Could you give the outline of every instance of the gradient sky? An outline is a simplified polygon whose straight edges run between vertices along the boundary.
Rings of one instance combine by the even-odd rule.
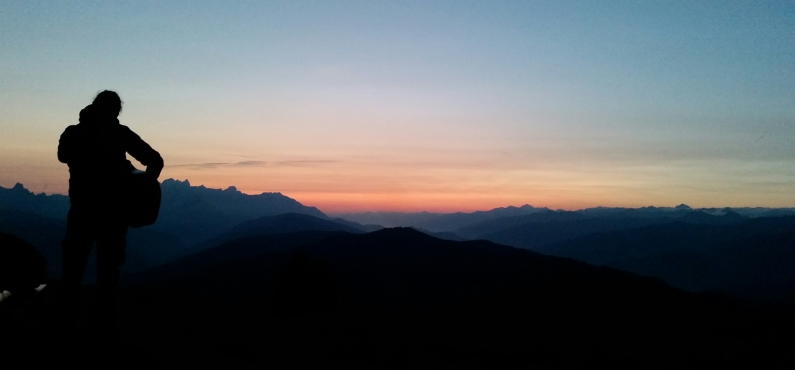
[[[89,1],[73,2],[0,0],[0,186],[8,187],[19,181],[34,192],[66,193],[68,168],[56,160],[57,138],[100,89],[115,89],[126,103],[120,119],[162,153],[167,165],[161,178],[177,178],[215,188],[235,187],[247,193],[279,192],[327,212],[364,211],[466,211],[521,204],[569,209],[597,206],[672,206],[683,202],[695,207],[746,206],[795,207],[795,2],[791,1],[318,1]]]

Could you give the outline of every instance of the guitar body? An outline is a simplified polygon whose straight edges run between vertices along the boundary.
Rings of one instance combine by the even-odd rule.
[[[161,201],[161,192],[160,183],[155,179],[149,176],[143,171],[135,169],[131,173],[129,184],[127,201],[128,209],[128,221],[130,227],[137,228],[153,224],[157,219]]]

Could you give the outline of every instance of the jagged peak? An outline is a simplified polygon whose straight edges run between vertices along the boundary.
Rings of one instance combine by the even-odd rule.
[[[188,179],[186,179],[183,181],[178,180],[173,178],[169,178],[162,181],[162,185],[167,185],[165,186],[173,185],[177,185],[181,186],[190,187],[191,185]]]
[[[13,192],[16,193],[33,194],[33,193],[25,188],[23,184],[17,182],[13,187],[6,189]],[[0,189],[5,189],[7,188],[4,188],[0,187]]]

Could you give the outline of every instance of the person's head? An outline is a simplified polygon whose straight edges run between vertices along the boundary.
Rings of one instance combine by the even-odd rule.
[[[92,104],[94,107],[94,112],[102,117],[115,118],[121,113],[123,103],[117,93],[113,91],[105,90],[97,94]]]

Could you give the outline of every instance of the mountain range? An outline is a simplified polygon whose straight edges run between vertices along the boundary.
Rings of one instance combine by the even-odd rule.
[[[689,207],[595,208],[568,212],[524,205],[471,213],[368,214],[364,217],[332,217],[276,192],[248,196],[231,187],[221,191],[170,179],[162,182],[163,197],[160,217],[154,225],[129,231],[120,308],[123,358],[172,366],[309,366],[315,361],[346,368],[419,367],[559,368],[608,366],[640,368],[703,367],[786,368],[795,364],[790,352],[795,342],[795,213],[790,209],[693,209]],[[0,188],[0,229],[34,244],[47,257],[51,278],[57,278],[68,197],[30,193],[19,184],[10,189]],[[0,347],[14,354],[16,349],[39,348],[52,354],[71,348],[47,334],[47,329],[26,318],[6,324]],[[28,315],[46,315],[49,290],[45,290]]]
[[[692,291],[717,291],[756,301],[775,302],[795,302],[795,278],[786,267],[795,266],[794,245],[789,228],[794,209],[742,208],[709,208],[695,209],[683,204],[673,207],[614,208],[598,207],[574,211],[552,210],[528,205],[468,213],[435,214],[431,213],[374,213],[350,214],[332,219],[314,207],[308,207],[280,193],[244,194],[232,187],[222,190],[190,185],[188,181],[168,179],[162,182],[163,197],[160,216],[153,226],[129,230],[127,262],[122,269],[125,274],[138,272],[211,248],[240,237],[303,231],[342,231],[350,233],[373,232],[387,226],[405,226],[448,241],[485,240],[500,244],[611,267],[661,279],[672,286]],[[68,196],[33,194],[17,183],[11,190],[0,187],[0,230],[17,235],[39,247],[50,262],[50,276],[59,276],[60,246],[68,204]],[[91,263],[87,274],[90,281],[94,275]]]
[[[244,194],[232,187],[222,190],[190,185],[188,181],[168,179],[161,183],[162,194],[161,209],[157,222],[153,225],[128,231],[127,244],[127,260],[123,267],[123,273],[139,271],[194,252],[201,243],[219,236],[240,223],[262,217],[291,213],[311,215],[324,220],[329,218],[314,207],[306,207],[293,199],[278,193],[264,193],[257,195]],[[0,188],[0,230],[19,236],[37,246],[49,262],[48,271],[52,277],[60,275],[60,244],[65,232],[65,222],[69,207],[69,197],[62,195],[34,194],[18,183],[12,188]],[[92,262],[87,271],[87,277],[90,282],[95,275]]]

